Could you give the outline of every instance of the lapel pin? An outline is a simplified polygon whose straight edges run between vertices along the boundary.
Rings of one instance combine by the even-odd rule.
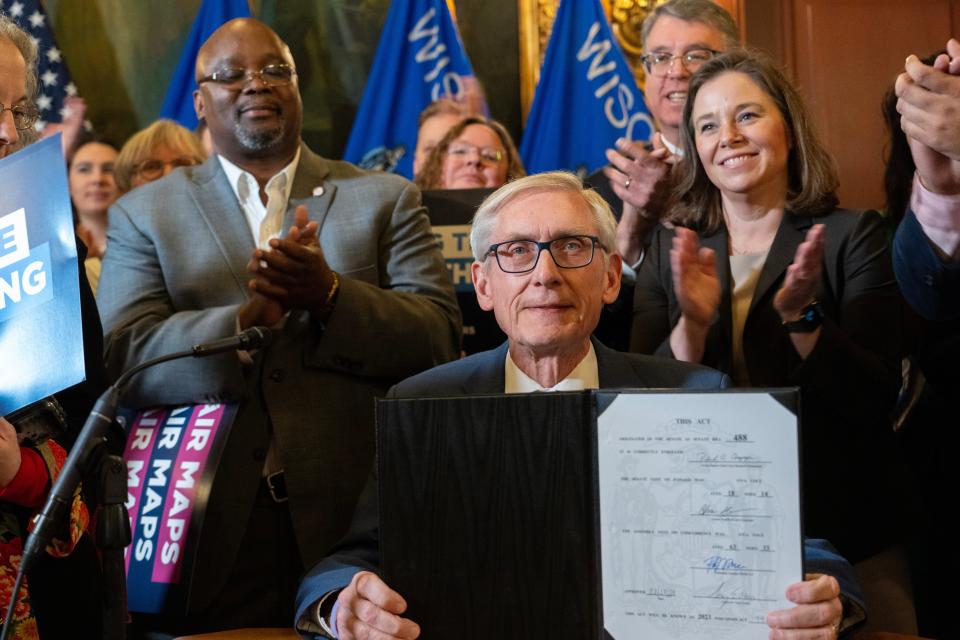
[[[314,197],[319,197],[323,195],[325,191],[324,187],[321,185],[322,186],[318,186],[313,189],[312,193]]]

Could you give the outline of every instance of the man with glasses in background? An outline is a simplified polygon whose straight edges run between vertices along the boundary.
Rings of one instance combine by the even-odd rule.
[[[616,299],[621,283],[621,259],[614,249],[616,221],[604,200],[592,190],[584,190],[579,179],[570,173],[557,172],[532,175],[506,184],[486,199],[475,214],[470,237],[475,259],[471,274],[480,306],[493,314],[508,338],[502,346],[433,369],[397,384],[388,395],[395,398],[443,397],[606,388],[672,388],[717,389],[729,385],[727,376],[708,368],[678,361],[618,352],[591,338],[603,305]],[[297,596],[296,628],[303,633],[351,640],[355,638],[417,638],[420,630],[416,622],[403,617],[407,602],[379,577],[377,481],[374,473],[366,488],[348,536],[304,578]],[[824,574],[790,586],[786,596],[798,606],[769,614],[767,623],[771,628],[820,630],[822,638],[835,638],[842,616],[839,579],[845,594],[856,600],[849,564],[818,541],[808,541],[806,549],[807,568]]]
[[[374,455],[373,399],[398,380],[457,356],[459,350],[460,318],[449,279],[416,188],[401,177],[363,172],[350,164],[319,158],[301,142],[302,106],[291,51],[269,27],[253,19],[237,19],[222,26],[204,43],[197,58],[195,108],[209,129],[217,153],[201,166],[181,168],[124,196],[110,210],[109,247],[99,293],[107,339],[106,358],[112,378],[139,362],[260,325],[274,328],[272,344],[251,355],[234,352],[204,359],[179,360],[148,370],[133,380],[124,404],[137,407],[206,402],[239,402],[210,492],[192,574],[181,581],[190,585],[187,609],[143,621],[143,627],[174,634],[288,625],[297,583],[305,567],[313,566],[345,532]]]
[[[603,178],[595,174],[589,181],[610,199],[606,184],[624,205],[617,229],[617,248],[624,258],[625,273],[631,276],[640,264],[648,236],[663,215],[668,192],[666,180],[670,167],[683,152],[680,146],[680,128],[690,77],[701,66],[717,54],[739,45],[739,35],[736,24],[728,13],[712,0],[671,0],[655,9],[644,21],[641,32],[644,69],[646,73],[644,92],[646,104],[658,130],[650,142],[618,140],[615,148],[607,151],[609,166],[603,168]]]

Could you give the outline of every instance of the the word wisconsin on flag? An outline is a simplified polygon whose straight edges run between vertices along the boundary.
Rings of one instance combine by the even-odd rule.
[[[654,131],[654,126],[634,77],[621,52],[598,0],[562,0],[553,27],[540,77],[523,136],[520,153],[529,174],[565,168],[584,176],[607,163],[603,153],[620,137],[635,140],[647,140]]]
[[[419,113],[431,102],[443,97],[458,100],[467,89],[466,79],[472,78],[473,72],[445,0],[394,0],[388,13],[375,58],[343,158],[366,168],[390,171],[411,178],[417,134]]]

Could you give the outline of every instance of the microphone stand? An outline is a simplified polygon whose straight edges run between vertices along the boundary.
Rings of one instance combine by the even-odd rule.
[[[236,349],[250,350],[268,345],[272,337],[270,330],[263,327],[252,327],[234,337],[194,346],[190,349],[161,356],[139,364],[125,372],[96,401],[60,473],[51,488],[45,506],[34,519],[34,528],[27,537],[0,636],[0,640],[7,640],[16,601],[24,577],[39,552],[49,544],[60,526],[68,520],[75,490],[86,472],[95,469],[99,487],[100,506],[97,519],[96,544],[102,550],[104,578],[108,585],[103,613],[103,640],[124,640],[126,636],[126,583],[123,549],[131,543],[129,515],[125,505],[127,488],[126,467],[122,457],[106,453],[106,437],[116,415],[120,399],[128,381],[142,370],[169,361],[187,357],[204,357]]]

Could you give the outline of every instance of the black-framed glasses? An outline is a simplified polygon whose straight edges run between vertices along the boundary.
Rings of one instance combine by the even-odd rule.
[[[690,73],[694,73],[704,64],[721,52],[710,49],[693,49],[679,55],[675,55],[669,52],[657,51],[643,55],[640,58],[649,74],[657,76],[663,76],[668,74],[674,60],[678,60]]]
[[[282,86],[290,84],[296,72],[292,66],[287,64],[270,64],[257,71],[249,71],[243,68],[233,67],[221,69],[198,80],[198,85],[207,82],[212,82],[229,89],[240,88],[255,77],[268,86]]]
[[[9,111],[13,117],[15,128],[21,131],[25,131],[30,129],[38,119],[38,111],[34,108],[22,105],[16,105],[8,107],[0,103],[0,117],[2,117],[4,112]]]
[[[563,237],[541,242],[530,240],[510,240],[490,245],[488,255],[495,256],[499,268],[506,273],[523,273],[531,271],[536,267],[541,253],[546,249],[558,267],[572,269],[585,267],[593,261],[596,245],[606,250],[597,236],[576,235]]]
[[[152,159],[141,162],[134,166],[134,173],[152,181],[161,177],[168,166],[172,169],[183,167],[194,166],[199,164],[199,160],[192,157],[181,157],[168,162]]]

